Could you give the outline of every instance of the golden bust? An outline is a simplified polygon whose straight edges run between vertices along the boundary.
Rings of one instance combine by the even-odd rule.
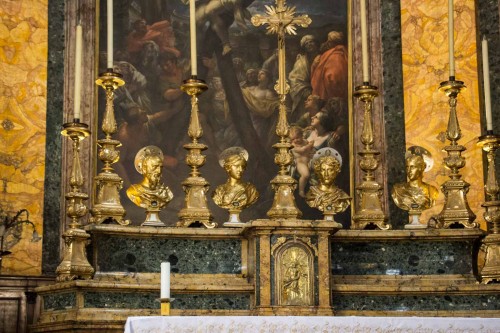
[[[394,185],[391,195],[396,205],[402,209],[410,212],[410,215],[420,215],[422,211],[431,208],[434,204],[439,193],[437,188],[423,181],[423,175],[426,165],[424,158],[420,155],[416,155],[410,154],[406,159],[406,170],[408,182],[404,183],[399,183]],[[418,226],[418,217],[417,220],[413,219],[411,224]]]
[[[216,205],[229,211],[230,215],[230,220],[226,223],[240,223],[238,215],[242,210],[256,202],[259,196],[255,186],[247,182],[241,180],[243,173],[246,168],[248,158],[248,154],[246,150],[240,147],[231,147],[222,152],[219,161],[220,165],[224,168],[228,176],[227,181],[216,188],[212,195],[212,197]]]
[[[146,209],[147,213],[146,221],[142,225],[153,225],[160,226],[165,225],[159,220],[158,213],[166,204],[172,200],[173,196],[172,192],[168,187],[161,183],[162,170],[163,166],[163,155],[159,147],[153,146],[148,146],[141,149],[136,155],[134,163],[137,171],[144,176],[140,184],[134,184],[129,187],[126,192],[130,200],[138,206]]]
[[[322,211],[325,216],[325,220],[329,220],[333,221],[333,215],[345,211],[350,204],[351,198],[342,190],[335,185],[334,182],[340,170],[341,165],[338,159],[330,155],[317,158],[313,163],[314,171],[320,185],[311,186],[306,196],[306,201],[309,206]]]

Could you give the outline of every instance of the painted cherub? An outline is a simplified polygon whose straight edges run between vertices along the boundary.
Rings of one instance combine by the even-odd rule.
[[[312,141],[307,141],[304,137],[303,129],[298,126],[291,126],[289,130],[289,137],[290,141],[293,146],[291,150],[294,156],[295,160],[295,164],[300,177],[299,178],[299,194],[301,197],[305,197],[305,189],[308,181],[310,177],[309,162],[311,158],[314,148],[313,146],[314,142]]]

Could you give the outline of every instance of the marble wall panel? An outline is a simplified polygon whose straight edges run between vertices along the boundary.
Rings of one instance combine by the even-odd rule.
[[[30,214],[29,219],[34,223],[38,233],[42,234],[43,225],[42,221],[45,167],[47,79],[47,50],[48,46],[47,33],[48,29],[47,0],[0,1],[0,74],[0,136],[0,176],[1,182],[0,205],[3,210],[12,213],[26,208]],[[33,231],[30,227],[25,226],[20,234],[9,234],[8,250],[13,253],[3,259],[1,274],[17,275],[38,275],[41,271],[42,242],[29,242]]]
[[[171,304],[171,309],[180,309],[184,310],[191,309],[222,310],[246,310],[250,309],[250,296],[246,294],[171,294],[174,300]],[[86,292],[84,295],[84,307],[89,308],[116,308],[139,309],[159,309],[160,305],[158,293],[124,293],[102,292]]]
[[[333,242],[331,246],[332,274],[337,275],[427,275],[454,274],[472,274],[472,242],[415,242],[403,241],[401,242],[367,242],[345,243]]]
[[[65,29],[65,0],[51,0],[48,4],[49,21],[48,30],[47,97],[46,130],[46,151],[51,153],[45,158],[45,182],[43,218],[44,222],[42,260],[42,274],[53,275],[61,260],[60,255],[60,250],[62,223],[60,217],[61,197],[63,180],[61,176],[62,154],[62,145],[63,141],[60,132],[63,121],[64,97],[64,83]]]
[[[95,266],[99,272],[160,272],[160,262],[167,260],[171,262],[171,269],[173,273],[188,274],[206,274],[210,273],[227,274],[241,274],[241,240],[200,240],[178,239],[155,239],[115,237],[111,237],[104,235],[100,235],[93,239],[94,247],[97,258]]]
[[[415,296],[411,295],[407,296],[383,296],[351,295],[334,295],[332,299],[332,303],[335,310],[339,311],[346,310],[383,311],[470,311],[471,309],[478,310],[499,310],[500,295],[457,295]]]
[[[223,294],[219,295],[201,294],[174,294],[175,301],[171,305],[172,309],[198,309],[221,310],[246,310],[250,309],[250,296],[246,294]]]
[[[45,311],[56,310],[63,310],[76,307],[76,293],[72,292],[68,293],[62,293],[46,295],[43,296],[43,306]]]
[[[385,0],[381,0],[381,14],[385,19],[381,21],[383,64],[383,89],[384,111],[385,140],[387,167],[387,187],[389,191],[395,183],[402,182],[406,180],[404,155],[405,151],[405,124],[404,113],[402,64],[401,55],[401,10],[399,1]],[[395,206],[392,200],[389,200],[389,222],[394,229],[401,229],[406,223],[407,218],[404,212]]]
[[[449,144],[444,135],[447,126],[449,115],[448,98],[438,90],[439,84],[449,79],[448,34],[448,10],[446,1],[437,2],[420,0],[401,1],[401,21],[403,76],[406,140],[406,146],[421,146],[429,150],[434,159],[434,167],[424,175],[424,180],[438,187],[449,179],[442,160],[446,155],[441,151],[444,146]],[[461,170],[465,180],[471,184],[468,199],[472,210],[479,216],[479,220],[483,221],[480,204],[484,201],[483,188],[483,170],[481,150],[477,146],[477,137],[481,134],[478,87],[478,70],[477,66],[475,0],[455,0],[455,28],[454,32],[456,79],[464,82],[468,88],[459,95],[457,110],[462,136],[458,143],[468,148],[463,154],[466,159],[466,166]],[[424,212],[422,219],[426,220],[432,215],[437,215],[442,209],[445,196],[441,193],[434,208]]]

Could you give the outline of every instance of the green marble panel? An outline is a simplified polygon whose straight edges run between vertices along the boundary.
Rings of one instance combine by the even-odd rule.
[[[86,308],[116,308],[139,309],[160,309],[159,293],[152,292],[146,293],[127,293],[99,292],[86,292],[84,295],[84,303]],[[172,294],[173,301],[170,306],[174,309],[202,309],[213,310],[218,309],[225,310],[232,309],[245,310],[250,308],[250,296],[246,294]]]
[[[133,238],[104,235],[98,235],[94,238],[93,245],[97,254],[96,266],[100,272],[128,272],[132,273],[141,272],[160,272],[160,262],[168,260],[171,264],[172,273],[191,274],[241,274],[241,241],[236,239],[218,240],[163,239],[157,238]]]
[[[84,306],[87,308],[117,308],[140,309],[160,309],[159,293],[149,292],[151,293],[124,293],[102,292],[86,292],[84,295]]]
[[[500,295],[456,295],[402,296],[377,296],[355,295],[334,295],[332,299],[332,303],[336,311],[352,310],[363,311],[450,311],[487,310],[500,310]]]
[[[43,295],[43,303],[44,311],[63,310],[76,307],[76,293],[59,293],[57,294]]]
[[[222,294],[218,295],[214,294],[177,294],[173,296],[174,300],[171,304],[172,309],[194,309],[217,310],[250,310],[250,294]]]
[[[416,242],[412,241],[390,242],[364,242],[342,243],[333,241],[331,245],[332,274],[339,275],[416,275],[453,274],[472,274],[472,242],[461,241],[451,242]]]

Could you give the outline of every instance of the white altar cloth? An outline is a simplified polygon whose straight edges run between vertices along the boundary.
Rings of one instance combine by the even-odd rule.
[[[147,317],[128,317],[125,327],[125,333],[217,333],[310,333],[314,332],[327,333],[331,332],[340,333],[354,332],[359,333],[407,333],[500,333],[500,318],[461,318],[439,317],[339,317],[311,316],[307,317],[291,316],[149,316]]]

